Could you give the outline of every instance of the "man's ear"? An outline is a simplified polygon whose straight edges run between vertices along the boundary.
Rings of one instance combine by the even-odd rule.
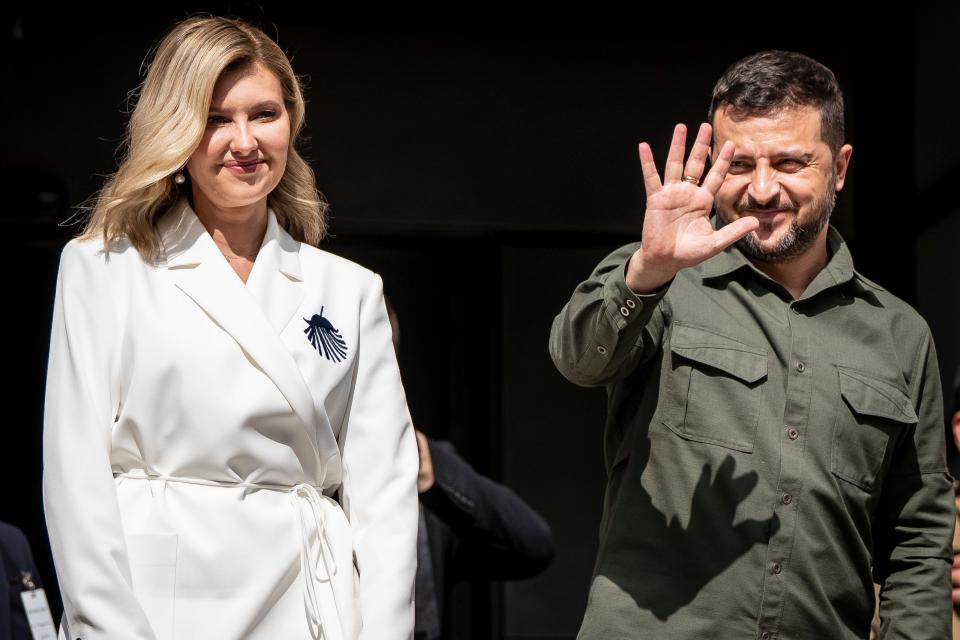
[[[843,187],[849,166],[853,149],[850,144],[844,144],[838,151],[834,159],[834,168],[836,177],[835,186],[835,191],[839,192]]]

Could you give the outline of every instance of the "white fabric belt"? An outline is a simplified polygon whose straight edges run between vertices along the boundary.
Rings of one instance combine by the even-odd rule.
[[[126,472],[113,473],[115,478],[183,483],[214,487],[233,488],[249,488],[289,493],[298,516],[301,542],[300,547],[301,568],[304,575],[306,605],[313,625],[317,627],[317,637],[331,638],[340,633],[339,618],[332,621],[326,618],[317,593],[318,583],[331,581],[338,571],[327,534],[321,504],[325,500],[339,506],[335,500],[322,494],[313,484],[299,483],[293,486],[269,483],[218,481],[199,478],[172,476],[149,473],[142,469],[134,469]],[[315,562],[312,557],[310,539],[312,531],[316,531],[320,556]],[[336,591],[331,583],[331,592],[334,597],[334,611],[327,614],[336,617],[342,603],[336,602]],[[310,516],[306,518],[300,500],[307,504]]]

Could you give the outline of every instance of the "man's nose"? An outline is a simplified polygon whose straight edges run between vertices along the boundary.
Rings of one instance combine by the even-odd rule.
[[[777,172],[768,166],[762,165],[758,165],[753,171],[747,191],[747,195],[758,204],[765,205],[775,201],[779,198],[780,190],[780,185],[777,179]]]

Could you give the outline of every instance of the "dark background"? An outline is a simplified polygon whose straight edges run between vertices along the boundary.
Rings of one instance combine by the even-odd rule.
[[[71,13],[24,5],[0,19],[4,92],[0,176],[9,204],[0,211],[9,250],[4,252],[6,374],[1,386],[9,415],[1,426],[5,484],[0,496],[0,518],[24,528],[31,540],[55,609],[59,607],[40,501],[42,394],[58,252],[77,227],[61,225],[115,167],[114,153],[124,131],[126,96],[140,81],[141,64],[149,49],[175,21],[195,11],[231,14],[250,20],[277,38],[307,83],[307,139],[301,146],[332,206],[332,236],[322,246],[380,272],[402,325],[401,365],[414,422],[432,436],[450,439],[479,470],[509,484],[552,523],[559,553],[551,569],[535,580],[503,585],[462,585],[455,594],[456,638],[573,638],[583,611],[593,558],[604,479],[600,449],[604,391],[577,389],[555,372],[546,350],[550,321],[598,259],[621,244],[638,239],[644,200],[635,144],[647,139],[661,165],[673,123],[702,121],[713,84],[730,62],[763,48],[801,50],[833,68],[847,96],[847,139],[854,145],[852,172],[833,218],[850,243],[859,270],[921,309],[933,326],[947,388],[960,357],[956,320],[960,210],[954,195],[960,160],[960,135],[955,120],[960,82],[955,44],[960,4],[932,4],[843,19],[835,6],[810,6],[791,14],[707,15],[685,10],[614,15],[595,7],[593,12],[459,6],[430,14],[349,10],[333,5],[147,3],[89,6]]]

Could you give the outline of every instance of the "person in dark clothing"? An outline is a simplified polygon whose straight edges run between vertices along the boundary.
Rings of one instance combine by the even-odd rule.
[[[456,581],[470,579],[515,580],[533,577],[545,570],[553,559],[554,547],[551,529],[544,519],[510,489],[479,474],[460,457],[451,443],[434,440],[417,430],[417,439],[421,462],[418,483],[421,504],[416,587],[415,640],[433,640],[443,637],[446,601]]]
[[[20,529],[0,521],[0,569],[2,569],[2,580],[0,580],[0,640],[32,640],[32,634],[24,610],[20,594],[25,590],[42,587],[38,571],[34,561],[28,541]]]
[[[431,439],[417,428],[416,435],[419,457],[417,485],[420,500],[415,593],[415,640],[438,640],[449,637],[447,609],[449,596],[455,583],[462,580],[516,580],[534,577],[546,569],[554,557],[554,544],[551,530],[546,521],[509,488],[478,473],[457,452],[452,443]],[[396,311],[389,299],[385,298],[387,312],[392,328],[395,351],[399,352],[399,325]]]

